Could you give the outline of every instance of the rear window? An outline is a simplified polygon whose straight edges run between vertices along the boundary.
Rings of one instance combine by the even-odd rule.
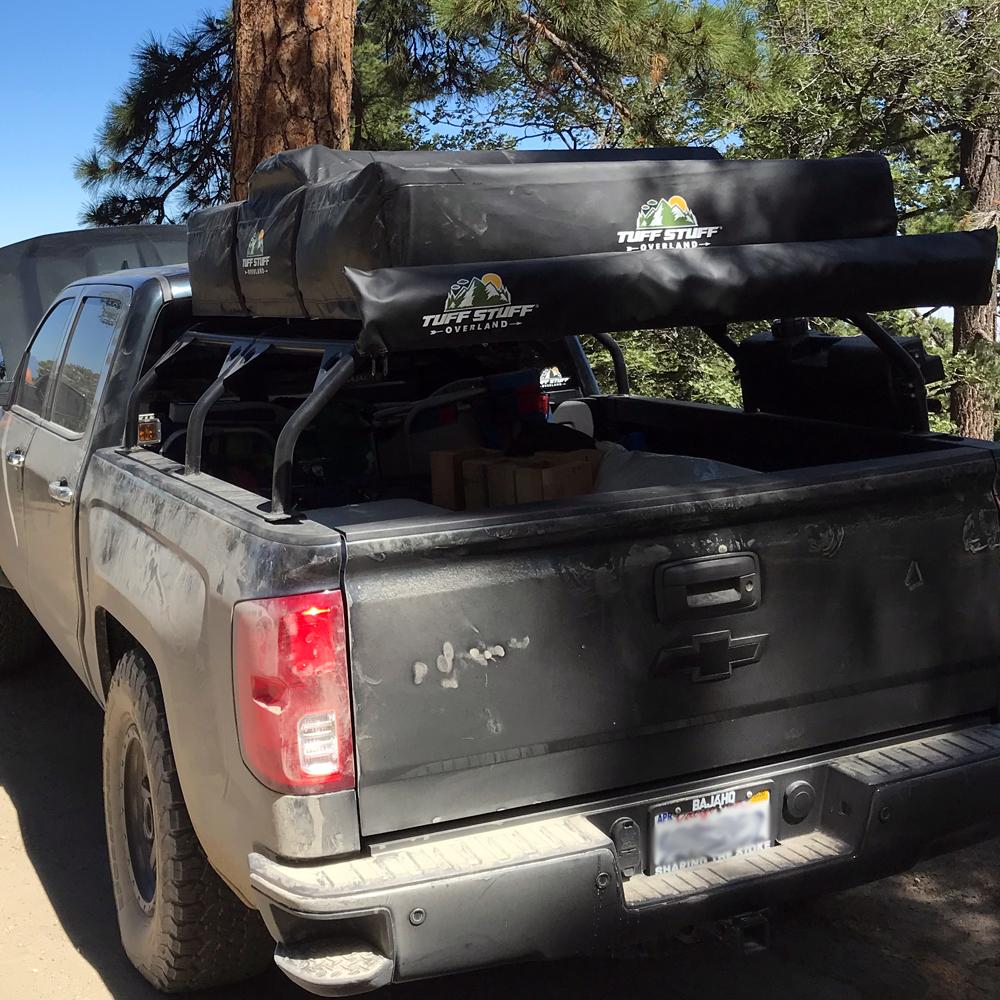
[[[69,346],[56,386],[51,421],[73,432],[82,432],[87,426],[107,360],[112,340],[123,306],[119,299],[106,296],[85,298],[71,337]]]
[[[32,342],[17,402],[25,408],[39,415],[43,413],[46,401],[63,343],[66,326],[69,320],[75,300],[70,297],[57,303],[43,322]]]

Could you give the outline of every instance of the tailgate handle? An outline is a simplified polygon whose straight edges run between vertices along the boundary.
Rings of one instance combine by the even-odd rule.
[[[655,572],[655,594],[658,620],[665,623],[694,618],[717,617],[753,610],[759,606],[761,598],[761,585],[759,561],[755,553],[742,553],[736,555],[722,554],[659,565]]]

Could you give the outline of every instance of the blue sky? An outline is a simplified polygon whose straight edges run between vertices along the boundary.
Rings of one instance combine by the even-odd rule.
[[[225,4],[194,0],[155,2],[148,0],[53,0],[43,5],[22,0],[8,0],[3,18],[4,53],[0,70],[0,246],[42,233],[79,228],[78,214],[87,197],[73,177],[73,161],[90,147],[106,106],[129,75],[131,52],[150,33],[163,36],[194,21],[203,10],[221,10]]]

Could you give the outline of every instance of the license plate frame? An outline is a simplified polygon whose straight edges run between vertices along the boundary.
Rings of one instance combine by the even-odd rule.
[[[776,844],[776,819],[772,781],[761,781],[752,784],[734,785],[694,792],[653,807],[649,813],[650,847],[649,874],[664,874],[763,850]]]

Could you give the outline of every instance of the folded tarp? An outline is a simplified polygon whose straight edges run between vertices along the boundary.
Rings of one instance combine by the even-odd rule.
[[[404,160],[382,156],[363,165],[310,151],[308,157],[264,164],[248,201],[196,214],[189,220],[193,305],[198,315],[246,313],[274,317],[351,318],[357,315],[344,270],[549,258],[605,252],[674,251],[704,247],[829,240],[892,235],[897,222],[889,167],[883,157],[862,156],[810,161],[727,161],[717,158],[691,158],[691,152],[666,149],[562,154],[558,160],[497,162],[497,154],[443,154],[442,165],[425,165],[432,153]]]
[[[685,325],[703,326],[783,317],[840,316],[918,306],[981,304],[989,300],[997,253],[997,233],[993,229],[960,233],[692,249],[684,252],[608,253],[535,260],[482,262],[475,265],[390,268],[368,271],[347,269],[364,322],[358,348],[365,353],[455,346],[470,343],[558,338],[569,335]]]

